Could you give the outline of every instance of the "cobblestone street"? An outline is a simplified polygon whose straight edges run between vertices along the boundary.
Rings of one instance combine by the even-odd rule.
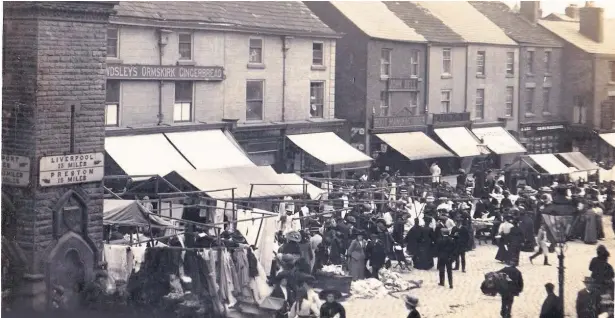
[[[400,297],[406,293],[419,298],[419,310],[422,317],[433,318],[437,317],[458,318],[499,318],[500,298],[486,296],[481,293],[480,287],[485,273],[497,270],[505,266],[494,260],[497,247],[490,245],[482,245],[466,255],[467,265],[467,272],[454,271],[454,289],[438,286],[438,274],[436,269],[426,271],[416,270],[404,275],[407,279],[424,280],[423,287],[408,292],[395,294],[399,299],[391,296],[381,299],[351,299],[344,303],[349,318],[394,317],[404,317],[408,314]],[[542,266],[542,256],[535,260],[534,265],[529,262],[530,253],[522,253],[519,268],[523,274],[525,286],[522,294],[516,298],[513,307],[513,317],[518,318],[538,317],[545,296],[544,283],[551,282],[557,286],[557,258],[555,253],[549,254],[549,260],[552,266]],[[586,245],[580,242],[568,243],[565,262],[566,269],[565,278],[565,308],[567,317],[576,317],[575,304],[577,292],[583,287],[582,279],[590,274],[588,268],[591,258],[595,256],[596,245]],[[605,245],[611,252],[615,252],[615,242],[613,233],[610,227],[611,218],[605,218],[604,222],[606,238],[598,243]],[[609,263],[615,264],[612,256]]]

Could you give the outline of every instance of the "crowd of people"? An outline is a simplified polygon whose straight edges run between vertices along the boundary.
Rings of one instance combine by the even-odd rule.
[[[555,248],[554,239],[541,217],[551,209],[564,209],[575,218],[568,240],[581,240],[587,244],[597,244],[604,236],[602,216],[613,208],[614,183],[598,184],[591,182],[567,182],[561,178],[549,186],[535,189],[506,172],[487,171],[474,173],[473,178],[460,170],[455,188],[433,176],[426,182],[417,182],[414,178],[384,173],[376,180],[370,181],[363,177],[327,185],[328,194],[318,206],[287,204],[279,221],[277,241],[280,246],[276,263],[272,266],[271,279],[279,285],[280,278],[295,271],[294,277],[289,282],[297,297],[288,302],[290,309],[297,299],[309,300],[309,285],[314,273],[329,265],[339,265],[355,280],[379,277],[380,268],[389,268],[394,264],[401,267],[410,266],[420,270],[438,269],[439,285],[454,288],[453,272],[457,270],[466,271],[467,265],[465,253],[475,248],[476,239],[486,240],[498,246],[496,260],[517,271],[521,251],[536,252],[529,257],[530,263],[542,255],[544,266],[550,266],[549,254]],[[605,261],[592,261],[592,268],[598,268],[604,273],[593,279],[597,287],[612,284],[613,276],[605,273]],[[502,297],[502,317],[510,317],[513,297]],[[409,299],[406,303],[416,317],[418,299]],[[289,256],[295,254],[293,266],[283,266]],[[547,292],[552,291],[551,285],[546,285]]]

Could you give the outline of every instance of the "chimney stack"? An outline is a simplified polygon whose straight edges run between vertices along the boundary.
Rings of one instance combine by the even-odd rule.
[[[601,43],[604,41],[604,9],[599,7],[590,6],[586,6],[580,9],[580,14],[579,18],[580,22],[580,27],[579,31],[580,33],[596,42]]]
[[[542,12],[540,8],[540,1],[520,1],[520,7],[519,11],[522,16],[527,20],[532,23],[537,23],[538,21],[542,16]]]
[[[565,10],[565,14],[570,18],[575,20],[579,20],[579,15],[580,15],[578,6],[575,4],[570,4]]]

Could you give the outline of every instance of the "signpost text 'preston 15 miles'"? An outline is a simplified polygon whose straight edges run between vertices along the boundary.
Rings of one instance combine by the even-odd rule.
[[[41,157],[40,164],[39,184],[43,187],[69,184],[73,184],[99,181],[103,179],[104,175],[104,153],[88,153],[86,154],[78,154],[55,156]]]

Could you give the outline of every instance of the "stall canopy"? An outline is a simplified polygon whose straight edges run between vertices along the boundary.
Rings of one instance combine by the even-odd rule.
[[[494,152],[499,155],[519,153],[525,153],[526,149],[507,131],[501,127],[490,127],[486,128],[478,128],[471,130],[479,139],[483,139],[485,144]]]
[[[163,227],[171,227],[172,224],[161,218],[147,213],[146,209],[138,201],[132,200],[110,200],[103,200],[103,207],[104,211],[103,218],[103,224],[117,225],[122,226],[147,226],[149,225]]]
[[[563,159],[571,164],[577,169],[582,171],[597,170],[600,168],[592,162],[580,152],[569,152],[567,153],[560,153],[556,155],[559,156]]]
[[[599,136],[610,145],[613,147],[615,147],[615,133],[606,133],[604,134],[600,134]]]
[[[212,191],[214,190],[235,188],[233,196],[237,199],[254,198],[277,197],[299,195],[304,193],[302,182],[300,184],[292,185],[288,182],[288,178],[278,174],[269,166],[256,166],[252,167],[236,167],[219,169],[176,171],[172,172],[165,177],[170,183],[186,183],[198,191],[203,191],[210,197],[214,199],[229,200],[232,198],[232,190],[218,191]],[[255,184],[251,192],[251,184]]]
[[[287,173],[285,174],[280,174],[279,176],[284,179],[286,184],[305,184],[306,190],[312,200],[319,200],[324,193],[328,192],[316,186],[302,178],[298,175],[294,173]]]
[[[434,141],[422,132],[406,132],[402,133],[377,134],[377,137],[410,160],[418,160],[443,157],[453,157],[454,155]]]
[[[217,169],[233,167],[250,166],[256,166],[241,149],[232,137],[219,130],[208,130],[206,131],[198,131],[169,133],[165,134],[171,142],[185,157],[196,169]]]
[[[365,163],[365,166],[369,166],[372,158],[353,147],[332,132],[319,133],[292,135],[287,137],[298,147],[320,161],[329,166],[356,163]]]
[[[481,154],[478,148],[479,141],[474,134],[464,127],[453,127],[451,128],[442,128],[434,130],[435,134],[456,154],[460,157],[480,156]]]
[[[550,174],[555,174],[553,175],[562,174],[570,174],[570,169],[553,154],[536,154],[534,155],[529,155],[528,157],[537,164],[543,169]]]
[[[163,176],[174,170],[190,170],[195,168],[189,162],[184,159],[163,134],[151,134],[145,135],[114,137],[109,137],[105,138],[105,149],[107,153],[120,167],[127,175],[158,175]],[[133,178],[136,180],[148,179],[144,177],[142,178]]]

